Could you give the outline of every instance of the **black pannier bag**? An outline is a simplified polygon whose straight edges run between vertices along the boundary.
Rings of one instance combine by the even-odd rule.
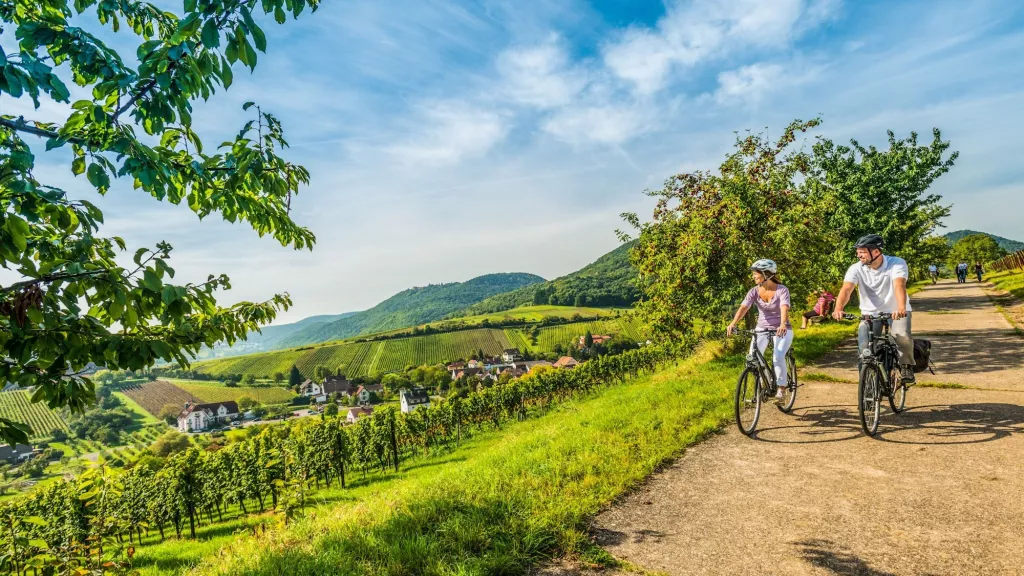
[[[913,338],[914,356],[914,361],[913,372],[918,373],[928,371],[934,372],[931,368],[930,356],[931,352],[932,344],[930,340]]]

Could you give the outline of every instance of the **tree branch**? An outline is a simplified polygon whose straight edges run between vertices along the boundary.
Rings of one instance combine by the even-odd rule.
[[[157,80],[154,78],[141,89],[124,104],[118,108],[112,116],[112,120],[116,122],[121,114],[129,109],[142,97],[156,86]],[[168,72],[173,64],[172,62],[171,66],[168,66]]]
[[[16,131],[20,131],[42,137],[51,138],[60,138],[57,132],[39,128],[35,126],[30,125],[24,118],[19,116],[17,121],[0,118],[0,126],[6,127]]]
[[[17,282],[6,287],[0,287],[0,294],[13,292],[25,287],[58,281],[106,273],[110,271],[106,269],[71,274],[59,274],[47,275],[37,279]]]

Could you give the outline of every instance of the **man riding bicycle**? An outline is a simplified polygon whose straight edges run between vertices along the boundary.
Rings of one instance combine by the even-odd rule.
[[[909,271],[906,261],[900,258],[882,254],[884,242],[880,235],[870,234],[859,239],[855,246],[859,262],[852,265],[848,270],[833,313],[833,319],[842,320],[845,306],[850,300],[854,287],[859,288],[860,308],[863,315],[891,314],[893,319],[891,332],[897,344],[901,376],[901,380],[908,385],[915,382],[913,369],[914,351],[911,333],[911,307],[906,288]],[[870,355],[871,336],[868,323],[861,322],[858,332],[858,347],[861,355]],[[874,336],[880,336],[882,328],[881,322],[874,322]]]
[[[938,277],[938,268],[936,264],[931,264],[928,268],[930,277],[934,285],[937,281]]]

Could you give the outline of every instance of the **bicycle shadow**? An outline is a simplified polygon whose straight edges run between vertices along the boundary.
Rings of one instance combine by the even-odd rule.
[[[813,566],[827,570],[829,573],[842,576],[896,576],[895,573],[872,568],[866,561],[832,541],[823,539],[814,539],[797,543],[805,560]]]
[[[882,413],[882,419],[875,439],[888,442],[921,445],[954,444],[969,444],[996,441],[1024,431],[1024,406],[1004,403],[969,403],[932,405],[908,407],[902,414],[895,414],[886,408]],[[789,423],[760,428],[754,436],[756,440],[773,443],[794,444],[826,443],[851,440],[864,436],[856,404],[797,407],[790,413]]]

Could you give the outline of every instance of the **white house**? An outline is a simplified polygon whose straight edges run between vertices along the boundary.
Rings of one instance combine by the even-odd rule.
[[[502,354],[502,360],[507,364],[511,364],[515,362],[523,361],[523,356],[518,348],[512,348],[510,349],[505,349]]]
[[[234,419],[239,416],[239,409],[235,401],[227,401],[227,402],[199,404],[190,402],[186,404],[178,417],[178,429],[182,432],[193,432],[205,430],[214,425]]]
[[[352,395],[356,398],[359,403],[364,404],[368,403],[370,401],[372,392],[378,395],[383,394],[383,386],[379,384],[366,384],[358,387]]]
[[[415,388],[411,390],[401,390],[400,395],[401,412],[405,413],[409,413],[418,408],[428,408],[430,404],[429,396],[425,390],[421,388]]]
[[[360,407],[351,407],[345,420],[350,424],[355,424],[360,416],[370,416],[373,412],[373,408],[368,406],[364,406]]]
[[[308,379],[301,384],[300,389],[300,394],[304,396],[313,398],[318,402],[325,402],[330,394],[339,393],[343,396],[349,396],[352,392],[352,384],[343,376],[328,376],[322,382],[318,382]]]

